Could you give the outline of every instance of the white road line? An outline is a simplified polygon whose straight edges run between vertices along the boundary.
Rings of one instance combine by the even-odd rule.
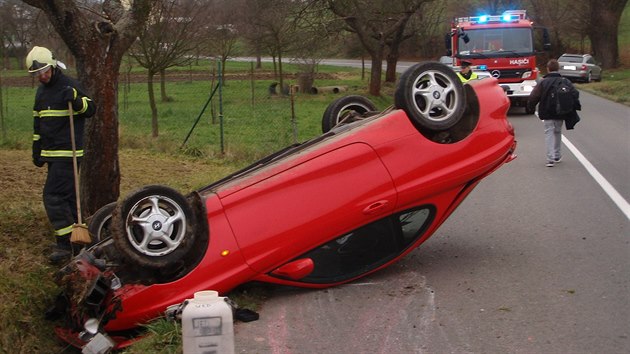
[[[630,219],[630,205],[617,191],[599,172],[585,157],[563,134],[562,137],[562,141],[589,173],[608,195],[622,212],[623,212],[628,219]]]

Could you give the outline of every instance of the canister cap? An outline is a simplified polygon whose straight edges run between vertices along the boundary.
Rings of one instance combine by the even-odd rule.
[[[194,300],[202,301],[215,300],[219,297],[217,291],[211,290],[204,290],[206,291],[201,291],[194,293]]]

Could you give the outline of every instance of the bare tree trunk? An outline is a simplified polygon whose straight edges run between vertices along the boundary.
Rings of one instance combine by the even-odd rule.
[[[99,80],[89,80],[89,92],[96,103],[97,110],[95,116],[89,119],[86,126],[85,153],[81,167],[81,189],[82,205],[85,215],[91,215],[101,207],[111,202],[116,201],[120,193],[120,171],[118,153],[119,140],[118,131],[118,69],[121,62],[113,61],[104,61],[101,66],[97,63],[86,61],[87,71],[97,70],[101,72]]]
[[[275,53],[272,57],[273,65],[274,78],[277,79],[278,79],[278,72],[276,58]]]
[[[152,137],[154,138],[158,137],[159,133],[158,128],[158,112],[156,103],[155,98],[153,83],[154,73],[150,72],[148,74],[148,79],[147,83],[148,87],[149,101],[151,109],[152,115]]]
[[[591,6],[591,26],[588,34],[591,41],[593,54],[597,59],[602,61],[602,68],[615,68],[619,66],[618,29],[621,15],[628,0],[590,0]]]
[[[396,82],[396,70],[398,59],[398,53],[391,53],[387,55],[386,63],[387,62],[385,78],[385,82],[393,83]]]
[[[166,90],[165,70],[160,70],[160,85],[161,101],[164,102],[169,102],[173,100],[167,95]]]
[[[396,82],[396,68],[397,64],[400,54],[400,46],[403,41],[410,37],[405,37],[404,33],[405,27],[408,21],[409,17],[407,17],[403,24],[398,28],[394,37],[389,44],[389,52],[386,59],[387,63],[385,82],[393,83]]]
[[[281,50],[278,50],[278,78],[280,90],[280,92],[283,92],[284,88],[283,76],[282,61],[282,54]]]
[[[371,72],[369,87],[369,93],[374,96],[380,96],[382,68],[383,49],[378,50],[371,54],[371,61],[372,65]]]

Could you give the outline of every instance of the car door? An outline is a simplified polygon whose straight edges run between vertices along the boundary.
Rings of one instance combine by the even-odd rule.
[[[587,62],[587,64],[591,70],[592,74],[592,77],[597,78],[599,78],[601,75],[601,69],[597,64],[594,58],[592,57],[588,57]]]
[[[353,143],[315,156],[296,165],[288,166],[282,171],[238,191],[225,196],[221,199],[225,212],[246,262],[256,271],[267,272],[305,252],[330,240],[343,233],[369,223],[391,213],[396,203],[396,193],[391,177],[372,147],[363,143]]]
[[[316,284],[334,284],[352,279],[378,269],[401,256],[419,239],[425,234],[434,219],[436,208],[431,205],[421,205],[380,219],[343,234],[328,242],[298,257],[269,274],[279,280],[270,280],[282,283],[281,279],[291,282]]]

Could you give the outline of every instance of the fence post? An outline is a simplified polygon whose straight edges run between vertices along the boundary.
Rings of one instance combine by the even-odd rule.
[[[255,104],[255,88],[254,69],[254,63],[252,62],[250,62],[250,76],[251,96],[251,104],[253,108]]]
[[[290,93],[291,113],[291,121],[293,137],[293,142],[294,144],[298,142],[297,121],[296,122],[295,109],[295,93],[294,95],[295,90],[293,85],[292,84],[289,88]]]
[[[223,69],[222,64],[220,60],[218,60],[219,82],[219,110],[220,132],[220,140],[221,154],[225,154],[224,138],[224,134],[223,103],[222,91],[223,85]]]
[[[6,132],[5,119],[4,114],[5,108],[4,110],[3,95],[3,91],[2,74],[2,70],[0,70],[0,124],[2,135],[2,140],[5,140],[7,135]],[[2,61],[5,61],[1,57]]]

